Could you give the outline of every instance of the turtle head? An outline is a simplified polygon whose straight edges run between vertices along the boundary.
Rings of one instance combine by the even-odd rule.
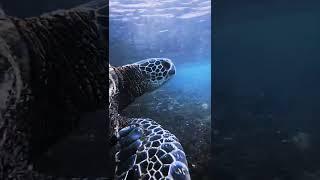
[[[145,93],[150,92],[158,88],[162,85],[167,82],[175,75],[176,71],[175,67],[171,60],[166,58],[150,58],[120,67],[114,68],[115,74],[119,75],[118,76],[119,90],[119,108],[120,110],[124,108],[138,97]]]
[[[143,76],[144,76],[147,87],[147,91],[151,91],[156,89],[165,83],[169,80],[176,74],[176,70],[175,66],[171,60],[166,58],[149,58],[151,59],[146,59],[135,63],[133,64],[137,65]]]

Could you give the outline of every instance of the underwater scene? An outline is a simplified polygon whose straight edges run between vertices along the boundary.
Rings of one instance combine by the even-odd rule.
[[[319,19],[320,15],[319,11],[320,5],[319,1],[284,1],[278,0],[262,1],[246,1],[225,0],[217,1],[214,15],[215,19],[214,30],[216,34],[213,43],[215,52],[213,56],[215,69],[214,90],[214,112],[212,136],[213,154],[213,178],[221,180],[320,180],[320,140],[319,121],[320,93],[319,79],[320,75],[319,52],[320,28]]]
[[[201,0],[191,0],[185,1],[173,0],[157,1],[137,0],[131,1],[127,0],[110,0],[109,37],[109,54],[110,64],[114,66],[120,66],[133,63],[148,58],[170,58],[175,65],[176,69],[176,74],[171,80],[155,91],[148,93],[137,99],[124,110],[123,114],[129,117],[136,117],[151,118],[175,135],[180,141],[185,151],[187,158],[191,176],[194,179],[210,179],[208,176],[209,167],[211,132],[211,85],[212,81],[211,76],[211,1]]]
[[[116,67],[136,62],[144,59],[157,57],[170,58],[175,65],[176,73],[171,80],[158,89],[139,98],[121,113],[129,117],[151,118],[175,135],[180,141],[186,154],[189,168],[192,179],[208,179],[211,135],[211,40],[211,1],[197,0],[180,1],[176,0],[154,1],[143,1],[139,0],[129,1],[119,0],[121,1],[110,1],[109,36],[109,54],[110,64]],[[112,179],[114,172],[114,157],[109,157],[106,150],[111,148],[107,142],[105,125],[106,113],[104,108],[93,112],[86,112],[80,115],[80,121],[66,136],[43,153],[36,160],[33,168],[49,175],[60,177],[81,177],[91,179]],[[37,16],[55,10],[72,8],[91,0],[49,0],[45,1],[39,0],[26,1],[12,0],[0,0],[1,4],[7,15],[23,18]]]

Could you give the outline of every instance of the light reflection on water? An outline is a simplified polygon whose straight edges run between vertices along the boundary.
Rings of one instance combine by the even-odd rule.
[[[118,0],[110,0],[110,14],[111,20],[124,21],[134,21],[145,18],[152,17],[174,18],[187,19],[199,17],[206,16],[210,15],[211,11],[211,1],[197,0],[182,1],[176,0],[160,0],[156,1],[142,0],[137,0],[133,3],[132,1]]]

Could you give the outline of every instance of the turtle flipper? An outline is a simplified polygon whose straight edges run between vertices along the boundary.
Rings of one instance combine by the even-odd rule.
[[[125,180],[132,179],[149,179],[149,177],[154,177],[150,179],[163,179],[167,178],[171,179],[188,180],[190,177],[188,166],[185,154],[181,145],[176,137],[168,131],[164,129],[157,123],[150,119],[133,118],[128,126],[120,130],[118,136],[120,146],[120,150],[116,155],[116,161],[117,165],[116,170],[115,179],[121,179]]]

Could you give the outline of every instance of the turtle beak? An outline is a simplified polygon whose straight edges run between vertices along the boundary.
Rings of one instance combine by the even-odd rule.
[[[168,73],[170,76],[175,75],[175,71],[176,73],[175,68],[174,68],[172,69],[171,69]]]
[[[171,67],[168,73],[171,77],[172,76],[176,74],[176,69],[174,64],[171,64]]]

